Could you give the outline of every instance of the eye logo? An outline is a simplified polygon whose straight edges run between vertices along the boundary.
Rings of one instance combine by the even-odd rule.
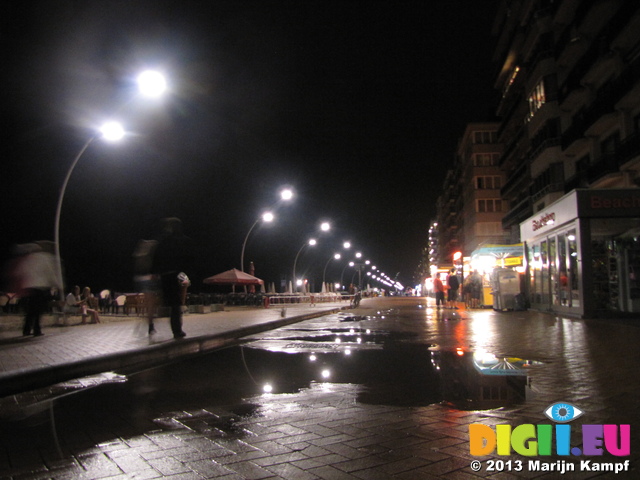
[[[547,417],[552,420],[559,423],[566,423],[576,419],[581,416],[584,412],[578,408],[568,403],[564,402],[560,402],[549,406],[544,412]]]

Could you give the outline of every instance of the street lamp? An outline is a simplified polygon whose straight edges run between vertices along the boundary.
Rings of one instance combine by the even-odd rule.
[[[162,95],[166,89],[166,81],[164,76],[159,72],[151,70],[146,70],[138,75],[137,82],[140,93],[148,97],[158,97]]]
[[[104,124],[101,128],[98,133],[93,134],[84,144],[74,159],[66,175],[61,188],[57,204],[54,226],[54,234],[55,252],[58,274],[62,289],[59,293],[60,299],[64,301],[64,289],[60,248],[60,224],[61,210],[65,192],[72,173],[76,165],[88,147],[96,138],[100,137],[108,141],[118,141],[126,134],[121,124],[112,121]],[[146,70],[137,77],[137,82],[139,91],[142,95],[156,97],[160,96],[166,89],[166,82],[163,75],[158,72],[150,70]]]
[[[61,283],[62,289],[59,293],[61,300],[64,300],[64,289],[61,258],[60,247],[60,222],[62,205],[66,189],[73,170],[84,153],[91,143],[99,136],[108,141],[114,142],[120,140],[124,135],[124,130],[120,124],[112,121],[104,124],[99,132],[91,136],[82,147],[74,159],[67,173],[62,185],[58,199],[54,225],[54,239],[58,278]]]
[[[244,255],[246,244],[250,234],[254,228],[261,220],[266,223],[271,223],[274,219],[274,215],[270,212],[265,212],[262,216],[257,219],[251,227],[246,235],[242,246],[241,255],[241,271],[244,272]]]
[[[313,238],[304,243],[298,251],[295,258],[293,266],[293,281],[295,285],[296,279],[296,266],[298,258],[303,249],[307,246],[314,246],[318,243],[317,242],[317,241]]]
[[[323,276],[322,285],[326,284],[325,283],[326,270],[329,264],[333,259],[338,260],[341,258],[341,254],[340,253],[336,253],[330,258],[329,259],[325,265],[323,272]]]
[[[242,248],[241,255],[241,264],[240,262],[241,269],[244,273],[244,255],[246,244],[250,234],[254,228],[261,220],[264,222],[268,223],[274,220],[274,215],[269,210],[256,220],[256,221],[251,227],[245,237]],[[293,197],[293,191],[289,188],[284,188],[280,193],[281,201],[290,201]],[[271,209],[275,208],[279,204],[275,204]]]

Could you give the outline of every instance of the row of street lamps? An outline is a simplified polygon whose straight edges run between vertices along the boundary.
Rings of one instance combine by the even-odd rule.
[[[98,138],[111,142],[117,141],[125,137],[125,131],[121,124],[115,121],[111,121],[106,123],[84,143],[72,162],[63,182],[58,199],[55,218],[54,233],[55,252],[58,274],[61,283],[63,278],[60,248],[60,224],[63,201],[69,180],[77,164],[92,142]],[[146,70],[137,77],[138,90],[144,97],[156,98],[162,95],[167,89],[167,83],[165,77],[160,72],[152,70]],[[247,242],[254,228],[261,222],[268,223],[273,221],[275,217],[274,211],[281,203],[292,201],[294,194],[291,188],[285,188],[280,193],[280,199],[277,203],[267,210],[252,224],[243,241],[240,261],[241,271],[244,271],[244,259]],[[299,256],[306,247],[314,246],[318,241],[314,238],[310,238],[301,246],[296,255],[293,265],[293,281],[297,285],[296,267]],[[362,268],[371,262],[361,262],[362,253],[355,253],[356,261],[351,262],[344,267],[341,274],[340,286],[346,266],[357,266],[360,274],[359,285],[361,286]],[[375,275],[371,272],[366,273],[374,279],[393,287],[392,280],[382,274]],[[325,264],[323,272],[323,285],[325,285],[326,273],[328,266],[332,260],[339,260],[343,256],[339,253],[335,253]],[[331,228],[329,222],[322,222],[319,227],[320,232],[328,232]],[[343,247],[347,251],[351,246],[350,242],[344,242]],[[64,288],[60,292],[61,301],[64,300]],[[377,271],[374,266],[372,272]]]
[[[359,275],[359,280],[358,285],[362,288],[362,271],[370,266],[371,270],[366,273],[371,279],[384,284],[390,287],[398,287],[398,285],[385,274],[377,270],[377,267],[371,265],[369,260],[362,260],[362,252],[355,252],[355,260],[345,265],[341,273],[339,286],[342,286],[344,273],[347,267],[356,267]],[[271,210],[272,208],[263,213],[251,226],[244,239],[241,252],[241,270],[244,271],[244,258],[247,242],[250,235],[258,223],[262,222],[267,223],[273,221],[275,217]],[[317,245],[318,241],[314,238],[310,238],[304,242],[298,250],[294,259],[292,273],[293,286],[295,289],[303,284],[303,280],[297,278],[296,270],[299,257],[305,248]],[[333,260],[339,260],[343,257],[341,253],[334,253],[328,260],[324,266],[322,278],[322,286],[326,285],[326,272],[329,265]],[[293,197],[293,191],[288,188],[280,192],[281,201],[290,201]],[[322,222],[319,227],[320,232],[329,232],[331,228],[330,222]],[[343,248],[348,251],[351,247],[351,243],[346,240],[343,244]]]

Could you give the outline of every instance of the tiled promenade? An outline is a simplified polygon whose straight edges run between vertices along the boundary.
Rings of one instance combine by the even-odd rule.
[[[445,403],[416,406],[375,405],[358,402],[359,386],[352,384],[315,385],[296,394],[276,395],[261,399],[261,415],[246,417],[216,409],[178,412],[157,420],[153,428],[142,429],[112,424],[113,436],[106,439],[92,439],[80,425],[71,427],[76,441],[63,445],[64,456],[60,459],[55,449],[18,451],[6,442],[0,451],[0,479],[124,479],[169,478],[177,480],[211,478],[238,479],[449,479],[462,480],[526,478],[639,478],[640,384],[636,378],[640,360],[640,327],[632,321],[589,321],[561,318],[533,312],[453,311],[431,309],[423,299],[367,299],[355,313],[372,316],[367,328],[412,333],[418,341],[444,348],[457,347],[540,361],[529,373],[530,398],[511,407],[473,411],[460,410]],[[93,325],[45,329],[45,337],[21,339],[18,332],[4,332],[0,341],[0,386],[9,380],[18,387],[30,372],[42,372],[49,368],[82,370],[78,365],[90,365],[92,369],[111,366],[120,356],[142,364],[210,347],[214,341],[225,341],[276,326],[273,322],[296,322],[301,318],[283,319],[277,309],[187,315],[184,326],[188,336],[184,341],[173,341],[167,323],[161,323],[159,335],[150,343],[143,323],[132,320]],[[474,458],[469,453],[468,424],[550,424],[541,412],[558,400],[572,403],[585,411],[586,424],[631,424],[631,455],[627,457],[534,457],[540,463],[529,464],[530,458],[515,455]],[[312,318],[324,310],[346,305],[289,308],[288,317],[303,315],[310,317],[303,325],[305,329],[328,328],[327,320]],[[572,445],[581,445],[579,421],[573,423]],[[598,465],[620,466],[621,473],[593,471]],[[577,471],[562,473],[556,469],[574,464]],[[482,460],[480,471],[471,469],[472,461]],[[224,423],[233,429],[234,435],[225,434]],[[104,358],[86,363],[88,357]],[[557,471],[542,471],[545,466]]]

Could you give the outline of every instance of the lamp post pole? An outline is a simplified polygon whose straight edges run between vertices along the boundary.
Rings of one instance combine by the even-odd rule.
[[[304,243],[298,251],[294,260],[293,269],[293,274],[294,290],[297,289],[296,272],[296,267],[298,258],[303,249],[307,246],[313,246],[317,244],[316,240],[312,238],[307,242]]]
[[[323,277],[322,284],[324,285],[325,283],[326,271],[329,264],[333,259],[338,260],[342,257],[341,256],[339,253],[337,253],[330,258],[329,259],[325,265],[323,272]]]
[[[64,287],[60,246],[60,225],[62,206],[67,186],[74,169],[86,150],[97,137],[97,134],[94,134],[85,142],[74,159],[66,175],[61,188],[57,203],[54,225],[54,236],[55,252],[58,280],[60,286],[62,287],[59,293],[60,300],[64,300]],[[101,129],[101,134],[106,140],[113,141],[119,140],[125,135],[121,125],[115,122],[107,122]]]
[[[261,220],[265,222],[270,222],[274,220],[274,215],[269,212],[265,212],[261,217],[256,220],[247,233],[243,242],[241,253],[241,271],[244,272],[244,255],[247,242],[249,237],[251,233],[255,227]]]

